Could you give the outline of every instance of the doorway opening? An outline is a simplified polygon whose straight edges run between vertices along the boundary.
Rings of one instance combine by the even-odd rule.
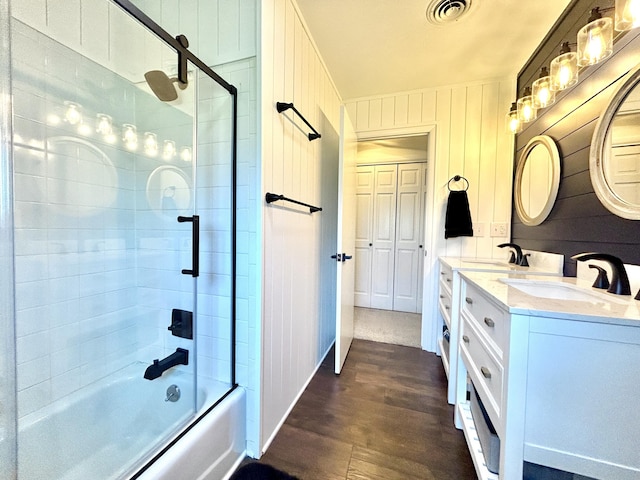
[[[364,339],[417,347],[421,347],[422,303],[427,195],[428,134],[416,135],[360,141],[358,145],[356,236],[355,265],[356,270],[355,291],[355,337]]]

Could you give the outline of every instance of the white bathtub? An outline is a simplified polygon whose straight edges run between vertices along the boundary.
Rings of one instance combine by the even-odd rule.
[[[221,479],[228,475],[243,457],[245,449],[245,394],[242,388],[235,389],[210,412],[202,417],[202,411],[194,416],[195,401],[188,374],[181,373],[178,369],[152,381],[142,379],[143,364],[136,364],[103,381],[97,386],[71,396],[66,400],[20,420],[19,431],[18,465],[19,479],[38,480],[84,480],[88,478],[111,479],[132,477],[147,480],[155,479],[213,480]],[[181,388],[181,399],[177,402],[166,402],[166,389],[173,383]],[[163,440],[166,451],[139,474],[139,470],[157,449],[158,440]],[[205,392],[201,390],[198,395],[201,406]],[[188,419],[191,427],[179,428]]]
[[[139,478],[143,480],[220,480],[229,476],[233,472],[245,455],[245,390],[239,387],[197,423],[164,454],[149,467]]]

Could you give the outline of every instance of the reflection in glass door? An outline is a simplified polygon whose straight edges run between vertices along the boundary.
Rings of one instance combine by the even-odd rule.
[[[117,478],[139,468],[152,453],[194,417],[195,412],[210,405],[233,385],[233,155],[234,107],[229,92],[191,65],[185,82],[177,78],[177,53],[116,5],[106,1],[96,5],[95,19],[83,19],[105,43],[79,41],[63,28],[43,27],[37,12],[16,8],[11,28],[14,125],[15,202],[16,326],[18,451],[18,478]],[[110,28],[98,29],[107,12]]]

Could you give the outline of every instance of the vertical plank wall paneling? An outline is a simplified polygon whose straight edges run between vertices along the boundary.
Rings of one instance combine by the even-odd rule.
[[[510,222],[510,204],[505,204],[504,199],[511,197],[512,157],[511,137],[503,132],[502,120],[515,94],[509,80],[488,83],[476,83],[465,86],[446,87],[384,97],[347,101],[347,108],[356,125],[356,133],[370,136],[372,132],[381,131],[381,135],[391,135],[396,128],[436,125],[436,159],[428,159],[435,162],[434,176],[436,213],[440,222],[435,225],[441,238],[437,245],[438,255],[463,256],[501,256],[501,251],[493,248],[508,237],[489,237],[490,222]],[[484,223],[484,235],[478,235],[444,240],[444,215],[448,193],[447,180],[457,174],[465,176],[470,182],[469,195],[472,218],[474,226],[479,222]],[[399,105],[398,109],[388,107],[385,117],[394,119],[391,125],[378,116],[381,105]]]
[[[515,88],[512,80],[504,79],[487,82],[474,82],[467,85],[450,86],[385,96],[350,100],[346,104],[359,137],[392,136],[395,130],[400,132],[408,127],[427,130],[435,125],[435,158],[429,158],[428,162],[433,162],[428,187],[433,198],[433,210],[427,214],[425,235],[433,238],[431,264],[425,264],[425,285],[429,277],[433,283],[437,272],[437,256],[505,258],[505,252],[495,246],[508,240],[510,235],[495,237],[490,236],[491,223],[498,222],[509,225],[511,221],[511,209],[513,137],[504,133],[503,118],[515,96]],[[474,226],[474,237],[444,239],[444,229],[446,205],[448,194],[447,181],[458,173],[469,180],[470,186],[468,192],[472,219]],[[435,351],[435,334],[432,339],[428,332],[435,328],[436,304],[429,291],[423,316],[423,348]]]
[[[321,222],[325,221],[324,212],[309,214],[308,210],[280,202],[262,207],[263,236],[263,300],[260,444],[258,453],[264,451],[335,339],[335,320],[327,321],[320,316],[319,293],[320,260],[316,253],[320,251]],[[275,108],[276,102],[291,102],[322,135],[321,127],[339,129],[339,113],[340,99],[296,9],[291,0],[271,0],[261,3],[261,66],[260,70],[262,158],[262,192],[279,193],[310,204],[322,206],[320,159],[322,139],[309,142],[307,126],[290,111],[278,114]]]
[[[581,69],[578,84],[560,93],[554,105],[538,112],[538,118],[517,135],[516,146],[516,163],[528,141],[536,135],[548,135],[556,141],[561,155],[561,177],[558,198],[547,220],[535,227],[525,226],[513,212],[513,240],[526,248],[553,252],[565,255],[565,275],[576,275],[576,263],[569,258],[575,254],[586,251],[601,251],[617,255],[626,263],[640,264],[640,252],[638,248],[638,237],[640,233],[640,222],[623,219],[612,214],[601,205],[591,185],[589,169],[590,144],[597,120],[609,101],[616,87],[630,69],[637,65],[640,51],[640,32],[630,31],[621,37],[614,45],[614,54],[599,64]],[[556,29],[540,47],[521,72],[518,79],[519,90],[530,84],[535,72],[548,63],[557,53],[555,46],[559,38],[573,39],[578,28],[585,24],[592,2],[577,2],[568,9],[567,16],[556,25]]]

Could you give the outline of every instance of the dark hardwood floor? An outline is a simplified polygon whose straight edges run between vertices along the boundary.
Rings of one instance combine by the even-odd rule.
[[[439,356],[414,348],[355,339],[340,376],[333,374],[333,351],[329,354],[303,394],[261,461],[305,480],[384,479],[460,480],[475,479],[476,475],[462,432],[455,429],[453,422],[453,407],[446,402],[446,378]]]

